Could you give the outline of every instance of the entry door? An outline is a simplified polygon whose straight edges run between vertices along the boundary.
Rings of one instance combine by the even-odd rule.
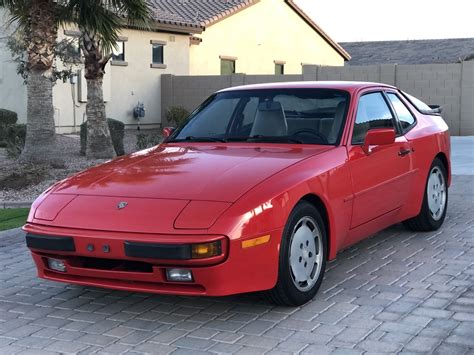
[[[405,204],[409,193],[412,176],[411,172],[412,166],[411,148],[404,136],[399,136],[393,144],[376,146],[371,146],[371,152],[367,155],[361,147],[368,130],[376,128],[396,128],[396,122],[383,94],[379,92],[371,92],[360,97],[356,116],[351,144],[349,148],[349,163],[352,179],[354,195],[351,228],[360,226],[399,208]]]

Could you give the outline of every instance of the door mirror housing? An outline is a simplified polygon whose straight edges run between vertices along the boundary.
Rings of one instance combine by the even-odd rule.
[[[173,127],[164,127],[162,131],[162,134],[164,138],[168,138],[175,130],[177,128]]]
[[[387,145],[395,143],[395,130],[392,128],[378,128],[376,129],[372,129],[367,132],[362,149],[367,154],[371,154],[370,146],[377,145]]]

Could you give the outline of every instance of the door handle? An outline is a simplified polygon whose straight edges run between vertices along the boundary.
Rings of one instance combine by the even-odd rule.
[[[413,148],[407,149],[402,149],[404,148],[400,149],[399,153],[397,154],[401,157],[403,157],[415,151],[414,150]]]

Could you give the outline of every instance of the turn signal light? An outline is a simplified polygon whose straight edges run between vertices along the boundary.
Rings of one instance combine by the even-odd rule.
[[[270,239],[270,235],[267,235],[263,236],[247,240],[243,241],[242,242],[242,248],[248,248],[257,246],[263,244],[267,243]]]
[[[216,242],[197,244],[193,244],[192,247],[192,258],[194,259],[207,258],[220,255],[221,253],[221,245],[220,241],[214,241]]]

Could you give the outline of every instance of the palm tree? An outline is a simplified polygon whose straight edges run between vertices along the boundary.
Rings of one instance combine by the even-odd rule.
[[[126,25],[141,28],[147,28],[149,19],[149,9],[146,0],[69,0],[66,9],[67,17],[70,21],[78,26],[81,33],[80,43],[85,62],[85,76],[87,83],[87,103],[86,107],[87,123],[87,140],[86,155],[87,159],[110,158],[115,156],[111,138],[106,119],[106,111],[103,99],[103,79],[107,62],[111,59],[113,49],[118,42],[120,30]]]
[[[16,21],[26,35],[27,47],[27,68],[28,72],[27,89],[27,129],[25,146],[21,155],[20,159],[25,162],[46,163],[57,162],[61,159],[54,153],[55,135],[53,96],[52,91],[54,83],[52,77],[52,72],[55,56],[55,50],[59,20],[59,16],[57,16],[58,2],[54,0],[0,0],[0,8],[4,8],[9,12],[11,24]]]

